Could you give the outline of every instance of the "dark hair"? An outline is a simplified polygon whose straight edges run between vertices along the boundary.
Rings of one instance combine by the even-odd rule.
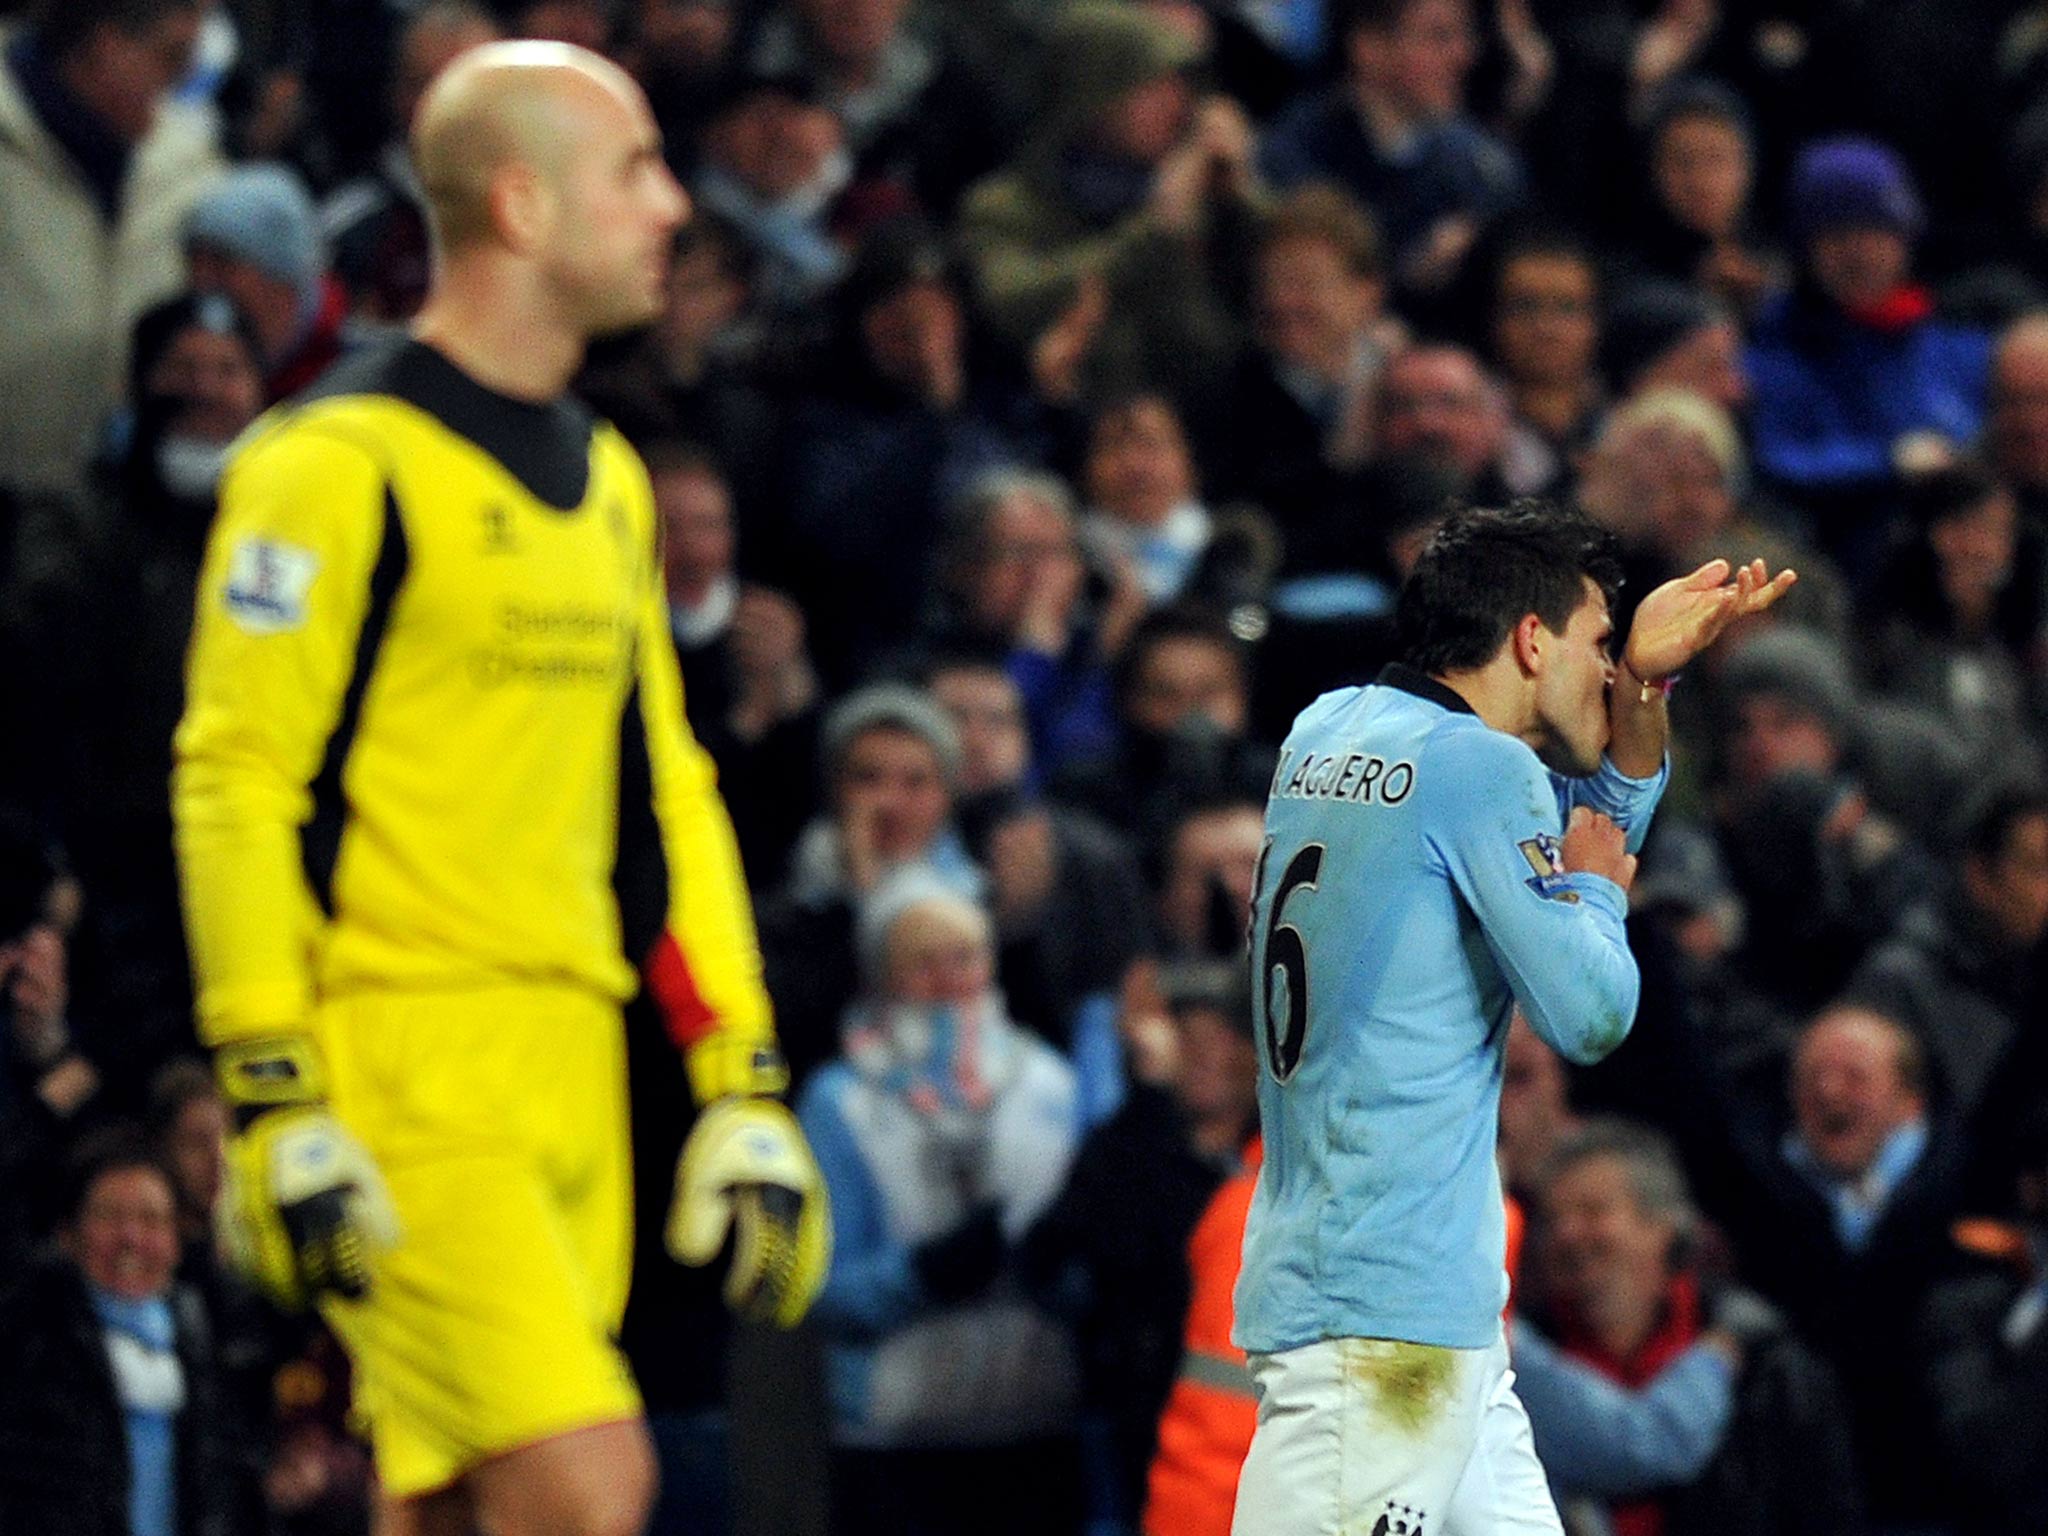
[[[1157,647],[1174,640],[1192,640],[1213,645],[1229,657],[1243,687],[1250,689],[1250,665],[1244,646],[1231,629],[1226,619],[1206,608],[1185,602],[1166,605],[1149,612],[1133,629],[1116,664],[1114,674],[1115,695],[1120,702],[1127,700],[1147,659]]]
[[[63,872],[51,845],[25,814],[0,809],[0,943],[17,938],[46,917],[51,889]]]
[[[1464,509],[1454,513],[1434,534],[1400,593],[1396,615],[1397,649],[1410,666],[1429,674],[1469,670],[1492,660],[1523,617],[1533,612],[1547,628],[1560,633],[1585,599],[1585,582],[1593,581],[1612,610],[1623,578],[1614,536],[1580,513],[1546,501],[1524,498],[1503,509]]]
[[[717,455],[703,444],[683,436],[659,435],[643,441],[638,450],[651,478],[671,474],[694,474],[716,479],[730,491],[729,476]]]
[[[1347,191],[1331,182],[1313,182],[1295,189],[1271,208],[1260,227],[1259,243],[1262,250],[1293,242],[1322,241],[1337,251],[1347,271],[1357,278],[1380,278],[1385,272],[1384,249],[1379,229],[1370,211]]]
[[[125,1122],[102,1127],[79,1139],[66,1160],[62,1217],[66,1225],[77,1222],[94,1185],[107,1175],[132,1168],[143,1168],[157,1173],[175,1196],[176,1182],[153,1142],[139,1127]]]
[[[176,14],[198,10],[202,0],[43,0],[33,8],[34,30],[39,41],[52,57],[63,58],[84,44],[102,27],[111,27],[135,35]]]
[[[743,235],[732,221],[714,211],[697,208],[676,236],[673,253],[678,262],[701,251],[711,253],[724,277],[751,288],[757,276],[759,260]]]
[[[2028,817],[2048,814],[2048,786],[2038,781],[2007,779],[1996,782],[1967,801],[1956,825],[1957,841],[1965,858],[1988,864],[1999,860],[2007,851],[2016,825]]]
[[[1496,298],[1510,266],[1519,260],[1533,258],[1568,260],[1584,268],[1593,282],[1597,301],[1603,287],[1603,271],[1598,257],[1585,241],[1562,225],[1538,221],[1515,225],[1502,233],[1491,268],[1492,284]]]
[[[1913,523],[1925,527],[1971,513],[2004,490],[2002,484],[1981,461],[1966,456],[1950,464],[1909,478],[1904,485],[1905,508]]]
[[[1747,103],[1734,88],[1710,76],[1690,75],[1673,80],[1652,95],[1645,107],[1642,121],[1645,138],[1653,147],[1674,122],[1709,119],[1735,129],[1753,152],[1754,125]]]
[[[1347,40],[1358,30],[1391,31],[1402,23],[1408,12],[1420,0],[1334,0],[1331,10],[1329,36],[1340,41]]]
[[[148,1123],[151,1134],[160,1146],[167,1139],[187,1106],[195,1102],[220,1097],[220,1091],[214,1073],[204,1062],[192,1057],[180,1057],[167,1062],[150,1080],[148,1098]]]

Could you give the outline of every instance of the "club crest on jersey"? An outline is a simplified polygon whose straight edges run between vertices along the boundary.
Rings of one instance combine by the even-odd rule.
[[[222,599],[226,611],[243,630],[255,634],[273,634],[298,629],[305,622],[307,596],[320,564],[318,555],[309,549],[267,537],[251,535],[242,539],[232,550]]]
[[[482,508],[482,552],[489,555],[508,555],[518,553],[518,544],[514,534],[510,510],[502,504],[490,503]]]
[[[1532,869],[1532,877],[1525,883],[1540,896],[1567,904],[1576,904],[1581,898],[1565,884],[1565,871],[1562,865],[1560,841],[1555,835],[1544,833],[1518,843],[1518,848]]]

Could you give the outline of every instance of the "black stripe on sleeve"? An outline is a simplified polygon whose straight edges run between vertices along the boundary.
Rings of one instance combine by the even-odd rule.
[[[625,954],[636,967],[644,963],[666,923],[669,904],[669,872],[653,801],[652,775],[638,682],[628,696],[621,718],[619,769],[618,836],[612,883],[618,901]]]
[[[343,783],[345,767],[356,736],[363,702],[389,622],[391,610],[409,566],[409,551],[394,495],[387,486],[380,549],[369,580],[369,598],[348,685],[318,773],[312,783],[314,810],[301,832],[302,863],[309,883],[324,912],[333,916],[333,881],[348,813]]]

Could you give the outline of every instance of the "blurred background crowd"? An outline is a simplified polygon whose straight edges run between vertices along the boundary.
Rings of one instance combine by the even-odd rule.
[[[595,354],[579,389],[639,444],[653,473],[690,719],[715,756],[741,838],[799,1110],[832,1186],[837,1255],[814,1321],[796,1337],[729,1336],[711,1284],[645,1253],[626,1333],[664,1459],[659,1531],[1219,1533],[1249,1426],[1228,1306],[1256,1128],[1249,983],[1238,968],[1274,750],[1298,708],[1390,660],[1392,593],[1447,506],[1539,494],[1575,500],[1622,539],[1633,596],[1718,554],[1797,567],[1799,587],[1676,685],[1677,768],[1630,905],[1644,994],[1634,1038],[1599,1068],[1569,1069],[1519,1026],[1508,1041],[1501,1162],[1524,1229],[1512,1338],[1538,1442],[1574,1532],[2040,1536],[2048,1527],[2048,1031],[2039,986],[2048,895],[2048,7],[2002,0],[252,0],[0,3],[0,1471],[0,1529],[160,1536],[363,1532],[369,1485],[339,1352],[313,1323],[270,1314],[222,1272],[209,1237],[224,1114],[193,1043],[166,790],[197,565],[227,444],[342,353],[401,327],[423,297],[430,255],[404,128],[427,80],[462,49],[498,35],[562,38],[608,52],[645,84],[692,202],[660,322]],[[678,1063],[635,1019],[635,1136],[653,1214],[689,1112]]]

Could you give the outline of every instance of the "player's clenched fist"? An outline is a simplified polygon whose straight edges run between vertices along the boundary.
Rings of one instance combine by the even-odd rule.
[[[317,1049],[303,1035],[232,1042],[216,1051],[216,1072],[237,1127],[229,1144],[217,1221],[231,1263],[278,1303],[296,1310],[329,1293],[359,1300],[371,1287],[377,1256],[398,1242],[399,1227],[389,1193],[370,1156],[333,1115],[324,1101],[324,1078]]]
[[[731,1233],[732,1257],[725,1289],[726,1302],[741,1316],[789,1329],[803,1319],[825,1278],[830,1259],[830,1225],[824,1181],[793,1114],[776,1099],[746,1096],[722,1099],[706,1106],[684,1146],[665,1236],[670,1253],[680,1262],[702,1266],[716,1257]]]
[[[1566,871],[1591,873],[1605,876],[1626,891],[1631,887],[1637,865],[1636,857],[1627,853],[1624,832],[1613,820],[1581,805],[1572,811],[1561,846],[1561,863]]]

